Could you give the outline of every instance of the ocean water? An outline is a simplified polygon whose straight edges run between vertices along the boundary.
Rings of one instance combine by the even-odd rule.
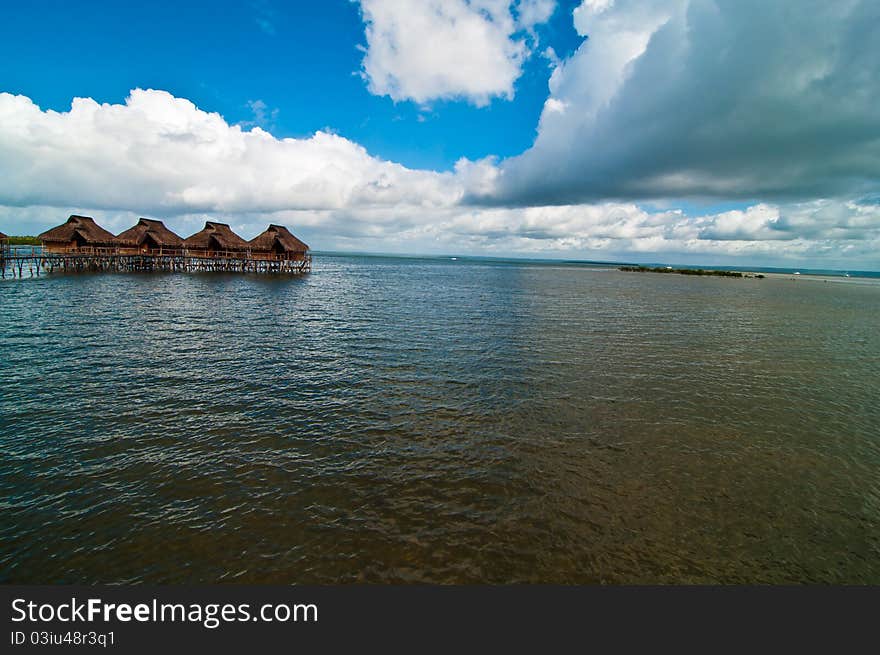
[[[741,583],[880,582],[880,283],[770,277],[763,280],[624,273],[612,269],[494,262],[325,256],[316,259],[314,274],[296,279],[249,276],[112,274],[53,276],[0,283],[0,582],[43,583],[408,583]]]

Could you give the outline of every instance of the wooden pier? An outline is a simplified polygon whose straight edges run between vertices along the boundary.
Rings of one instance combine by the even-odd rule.
[[[298,258],[290,258],[284,255],[236,251],[220,252],[195,252],[184,249],[149,252],[128,252],[124,249],[94,249],[89,253],[80,248],[70,252],[45,252],[40,248],[13,248],[3,247],[0,251],[0,276],[16,278],[31,277],[54,273],[105,272],[214,272],[297,275],[311,272],[311,255],[307,254]]]

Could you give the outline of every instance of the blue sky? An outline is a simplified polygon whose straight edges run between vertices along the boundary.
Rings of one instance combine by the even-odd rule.
[[[119,232],[142,214],[161,219],[183,234],[196,231],[205,219],[226,220],[247,237],[269,222],[286,223],[318,250],[508,255],[680,262],[880,268],[880,113],[880,68],[874,44],[880,40],[880,8],[869,0],[835,3],[806,0],[415,0],[189,2],[34,2],[6,3],[0,31],[0,186],[0,230],[37,233],[73,212],[88,213]]]

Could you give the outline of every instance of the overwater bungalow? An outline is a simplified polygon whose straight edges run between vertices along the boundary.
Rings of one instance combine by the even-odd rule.
[[[283,226],[273,225],[250,242],[235,234],[228,224],[208,221],[203,229],[184,240],[158,220],[141,218],[136,225],[116,236],[97,225],[91,217],[71,215],[66,222],[39,235],[43,248],[27,252],[9,251],[7,238],[0,233],[0,275],[6,277],[7,271],[19,279],[26,274],[38,276],[43,273],[93,271],[193,272],[258,273],[297,275],[311,272],[312,258],[307,245],[294,236]]]
[[[296,237],[284,226],[270,224],[266,230],[249,242],[253,257],[267,257],[298,261],[304,260],[310,247]]]
[[[121,253],[159,253],[181,249],[185,240],[166,227],[162,221],[144,218],[140,218],[136,225],[117,235],[116,239]]]
[[[116,238],[113,234],[97,225],[91,217],[71,215],[65,223],[40,234],[38,238],[42,241],[43,251],[49,253],[82,252],[86,253],[97,252],[107,249],[115,249],[117,245]]]
[[[248,242],[232,231],[229,224],[207,221],[203,229],[184,240],[183,247],[192,253],[203,252],[209,256],[222,252],[247,252],[250,248]]]

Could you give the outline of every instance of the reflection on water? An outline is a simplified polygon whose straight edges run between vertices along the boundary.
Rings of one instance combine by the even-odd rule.
[[[610,270],[325,256],[304,279],[201,275],[86,275],[0,283],[0,504],[0,582],[87,582],[880,582],[880,286],[626,274]]]

